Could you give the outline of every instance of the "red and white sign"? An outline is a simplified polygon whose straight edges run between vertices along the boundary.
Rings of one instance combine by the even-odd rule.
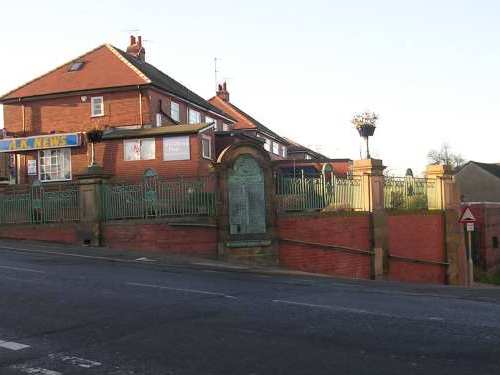
[[[466,207],[463,211],[458,222],[463,224],[466,223],[474,223],[476,222],[476,218],[475,217],[470,209],[470,207]]]

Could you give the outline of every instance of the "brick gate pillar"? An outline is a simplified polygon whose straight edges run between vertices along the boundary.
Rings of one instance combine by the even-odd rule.
[[[353,164],[353,176],[360,179],[361,183],[362,205],[362,210],[370,213],[372,240],[371,275],[372,279],[383,277],[387,268],[388,245],[387,218],[384,208],[384,180],[383,171],[385,168],[381,159],[366,159],[364,160],[356,160]]]
[[[441,165],[428,165],[426,172],[426,177],[429,181],[428,186],[428,195],[429,209],[443,210],[443,214],[445,230],[445,237],[444,241],[445,251],[445,260],[448,264],[447,269],[447,283],[455,285],[465,285],[467,280],[467,264],[465,243],[462,225],[458,223],[460,212],[460,194],[457,183],[456,184],[450,167]]]
[[[106,173],[98,166],[91,166],[82,174],[76,176],[79,185],[80,217],[80,224],[78,232],[78,236],[83,244],[94,246],[100,246],[102,243],[101,233],[102,213],[101,190],[102,184],[112,176]]]

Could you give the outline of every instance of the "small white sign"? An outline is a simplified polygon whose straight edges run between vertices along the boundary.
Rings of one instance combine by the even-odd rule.
[[[28,160],[27,163],[27,171],[28,175],[36,175],[37,173],[37,161],[35,160]]]
[[[466,224],[466,230],[469,232],[473,232],[474,230],[474,223],[469,223],[471,222],[467,223]]]

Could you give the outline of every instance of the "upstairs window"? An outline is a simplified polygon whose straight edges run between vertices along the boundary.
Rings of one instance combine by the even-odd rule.
[[[207,136],[202,136],[202,141],[201,139],[202,145],[202,154],[203,158],[210,159],[211,159],[212,155],[212,146],[211,137]]]
[[[229,131],[230,129],[230,125],[226,123],[224,123],[223,126],[223,131]]]
[[[149,160],[155,160],[155,138],[147,138],[145,139],[134,139],[124,140],[124,161]]]
[[[288,157],[287,156],[287,148],[284,146],[282,146],[281,151],[281,156],[284,158]]]
[[[279,150],[279,144],[275,142],[273,142],[273,153],[277,155],[280,155]]]
[[[104,103],[102,95],[101,97],[92,97],[91,100],[91,116],[94,117],[104,116]]]
[[[205,123],[207,124],[211,124],[215,125],[216,130],[217,128],[217,124],[216,120],[208,116],[205,116]]]
[[[189,108],[188,111],[188,123],[191,124],[197,124],[201,123],[201,117],[200,112],[194,110]]]
[[[265,141],[264,145],[264,149],[269,152],[270,152],[271,148],[271,142],[270,140],[266,138]]]
[[[173,102],[172,100],[171,105],[171,112],[170,117],[174,120],[176,121],[180,121],[180,110],[179,103]]]
[[[312,156],[308,154],[305,154],[305,160],[312,160]]]

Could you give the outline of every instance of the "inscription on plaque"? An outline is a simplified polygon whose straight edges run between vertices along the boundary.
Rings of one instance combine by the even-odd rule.
[[[257,234],[266,232],[266,212],[265,195],[264,178],[262,169],[253,157],[247,155],[243,155],[237,158],[232,169],[229,173],[228,181],[229,197],[229,210],[230,234]]]

